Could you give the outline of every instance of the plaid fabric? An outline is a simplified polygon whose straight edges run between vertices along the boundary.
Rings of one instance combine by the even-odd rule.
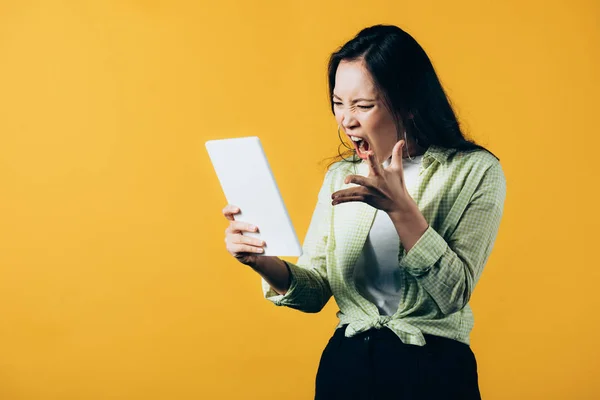
[[[506,188],[505,178],[500,163],[487,151],[462,152],[431,146],[424,155],[417,184],[408,190],[429,224],[428,229],[407,254],[401,243],[398,264],[402,278],[401,298],[397,312],[391,316],[380,316],[377,307],[359,293],[354,282],[353,271],[374,219],[376,209],[365,203],[353,202],[331,206],[331,194],[338,190],[355,186],[342,182],[348,174],[368,175],[368,164],[364,161],[357,165],[341,162],[332,165],[326,174],[303,246],[303,252],[296,264],[285,261],[291,272],[291,285],[286,295],[278,295],[263,278],[262,285],[264,297],[276,305],[290,307],[305,312],[319,312],[333,295],[338,306],[339,327],[348,324],[344,335],[349,337],[372,328],[388,327],[405,343],[423,346],[425,342],[424,334],[446,337],[468,344],[473,324],[473,315],[468,302],[494,244],[503,211]]]

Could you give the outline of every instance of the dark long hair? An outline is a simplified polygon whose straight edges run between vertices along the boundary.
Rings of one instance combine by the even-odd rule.
[[[412,137],[420,147],[426,148],[432,145],[464,151],[470,151],[480,149],[489,151],[464,136],[452,107],[429,58],[423,49],[411,35],[396,26],[390,25],[375,25],[362,30],[352,39],[331,55],[328,66],[329,97],[334,115],[333,94],[336,72],[341,61],[363,60],[383,98],[386,105],[392,112],[398,128],[401,121],[408,136]],[[335,156],[331,164],[338,160],[356,163],[363,161],[355,155],[354,149],[347,146],[348,150]]]

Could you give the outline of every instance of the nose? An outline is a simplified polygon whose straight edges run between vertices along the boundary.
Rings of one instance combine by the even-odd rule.
[[[358,125],[357,120],[351,116],[353,115],[348,111],[344,111],[341,117],[340,124],[344,129],[345,130],[350,130]]]

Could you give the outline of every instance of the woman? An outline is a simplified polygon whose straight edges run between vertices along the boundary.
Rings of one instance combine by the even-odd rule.
[[[222,211],[231,222],[226,231],[227,250],[261,275],[265,297],[277,305],[290,307],[306,312],[319,312],[333,295],[339,307],[339,325],[323,352],[316,377],[316,399],[480,399],[476,362],[469,345],[469,335],[473,325],[473,316],[468,302],[493,246],[502,214],[505,195],[505,179],[497,157],[465,138],[427,54],[411,36],[397,27],[377,25],[363,30],[331,56],[329,64],[329,91],[339,134],[342,129],[354,146],[350,159],[343,157],[329,166],[303,246],[303,254],[295,264],[273,257],[257,256],[265,243],[240,234],[245,231],[257,231],[256,227],[232,220],[239,209],[230,204]]]

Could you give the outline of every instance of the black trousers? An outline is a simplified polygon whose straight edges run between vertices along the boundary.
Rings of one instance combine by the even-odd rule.
[[[336,330],[323,352],[316,377],[316,400],[344,399],[377,400],[399,399],[422,400],[477,400],[481,399],[479,391],[476,360],[469,346],[457,341],[436,336],[425,335],[426,346],[405,345],[389,328],[373,329],[350,338],[344,336],[345,326]]]

